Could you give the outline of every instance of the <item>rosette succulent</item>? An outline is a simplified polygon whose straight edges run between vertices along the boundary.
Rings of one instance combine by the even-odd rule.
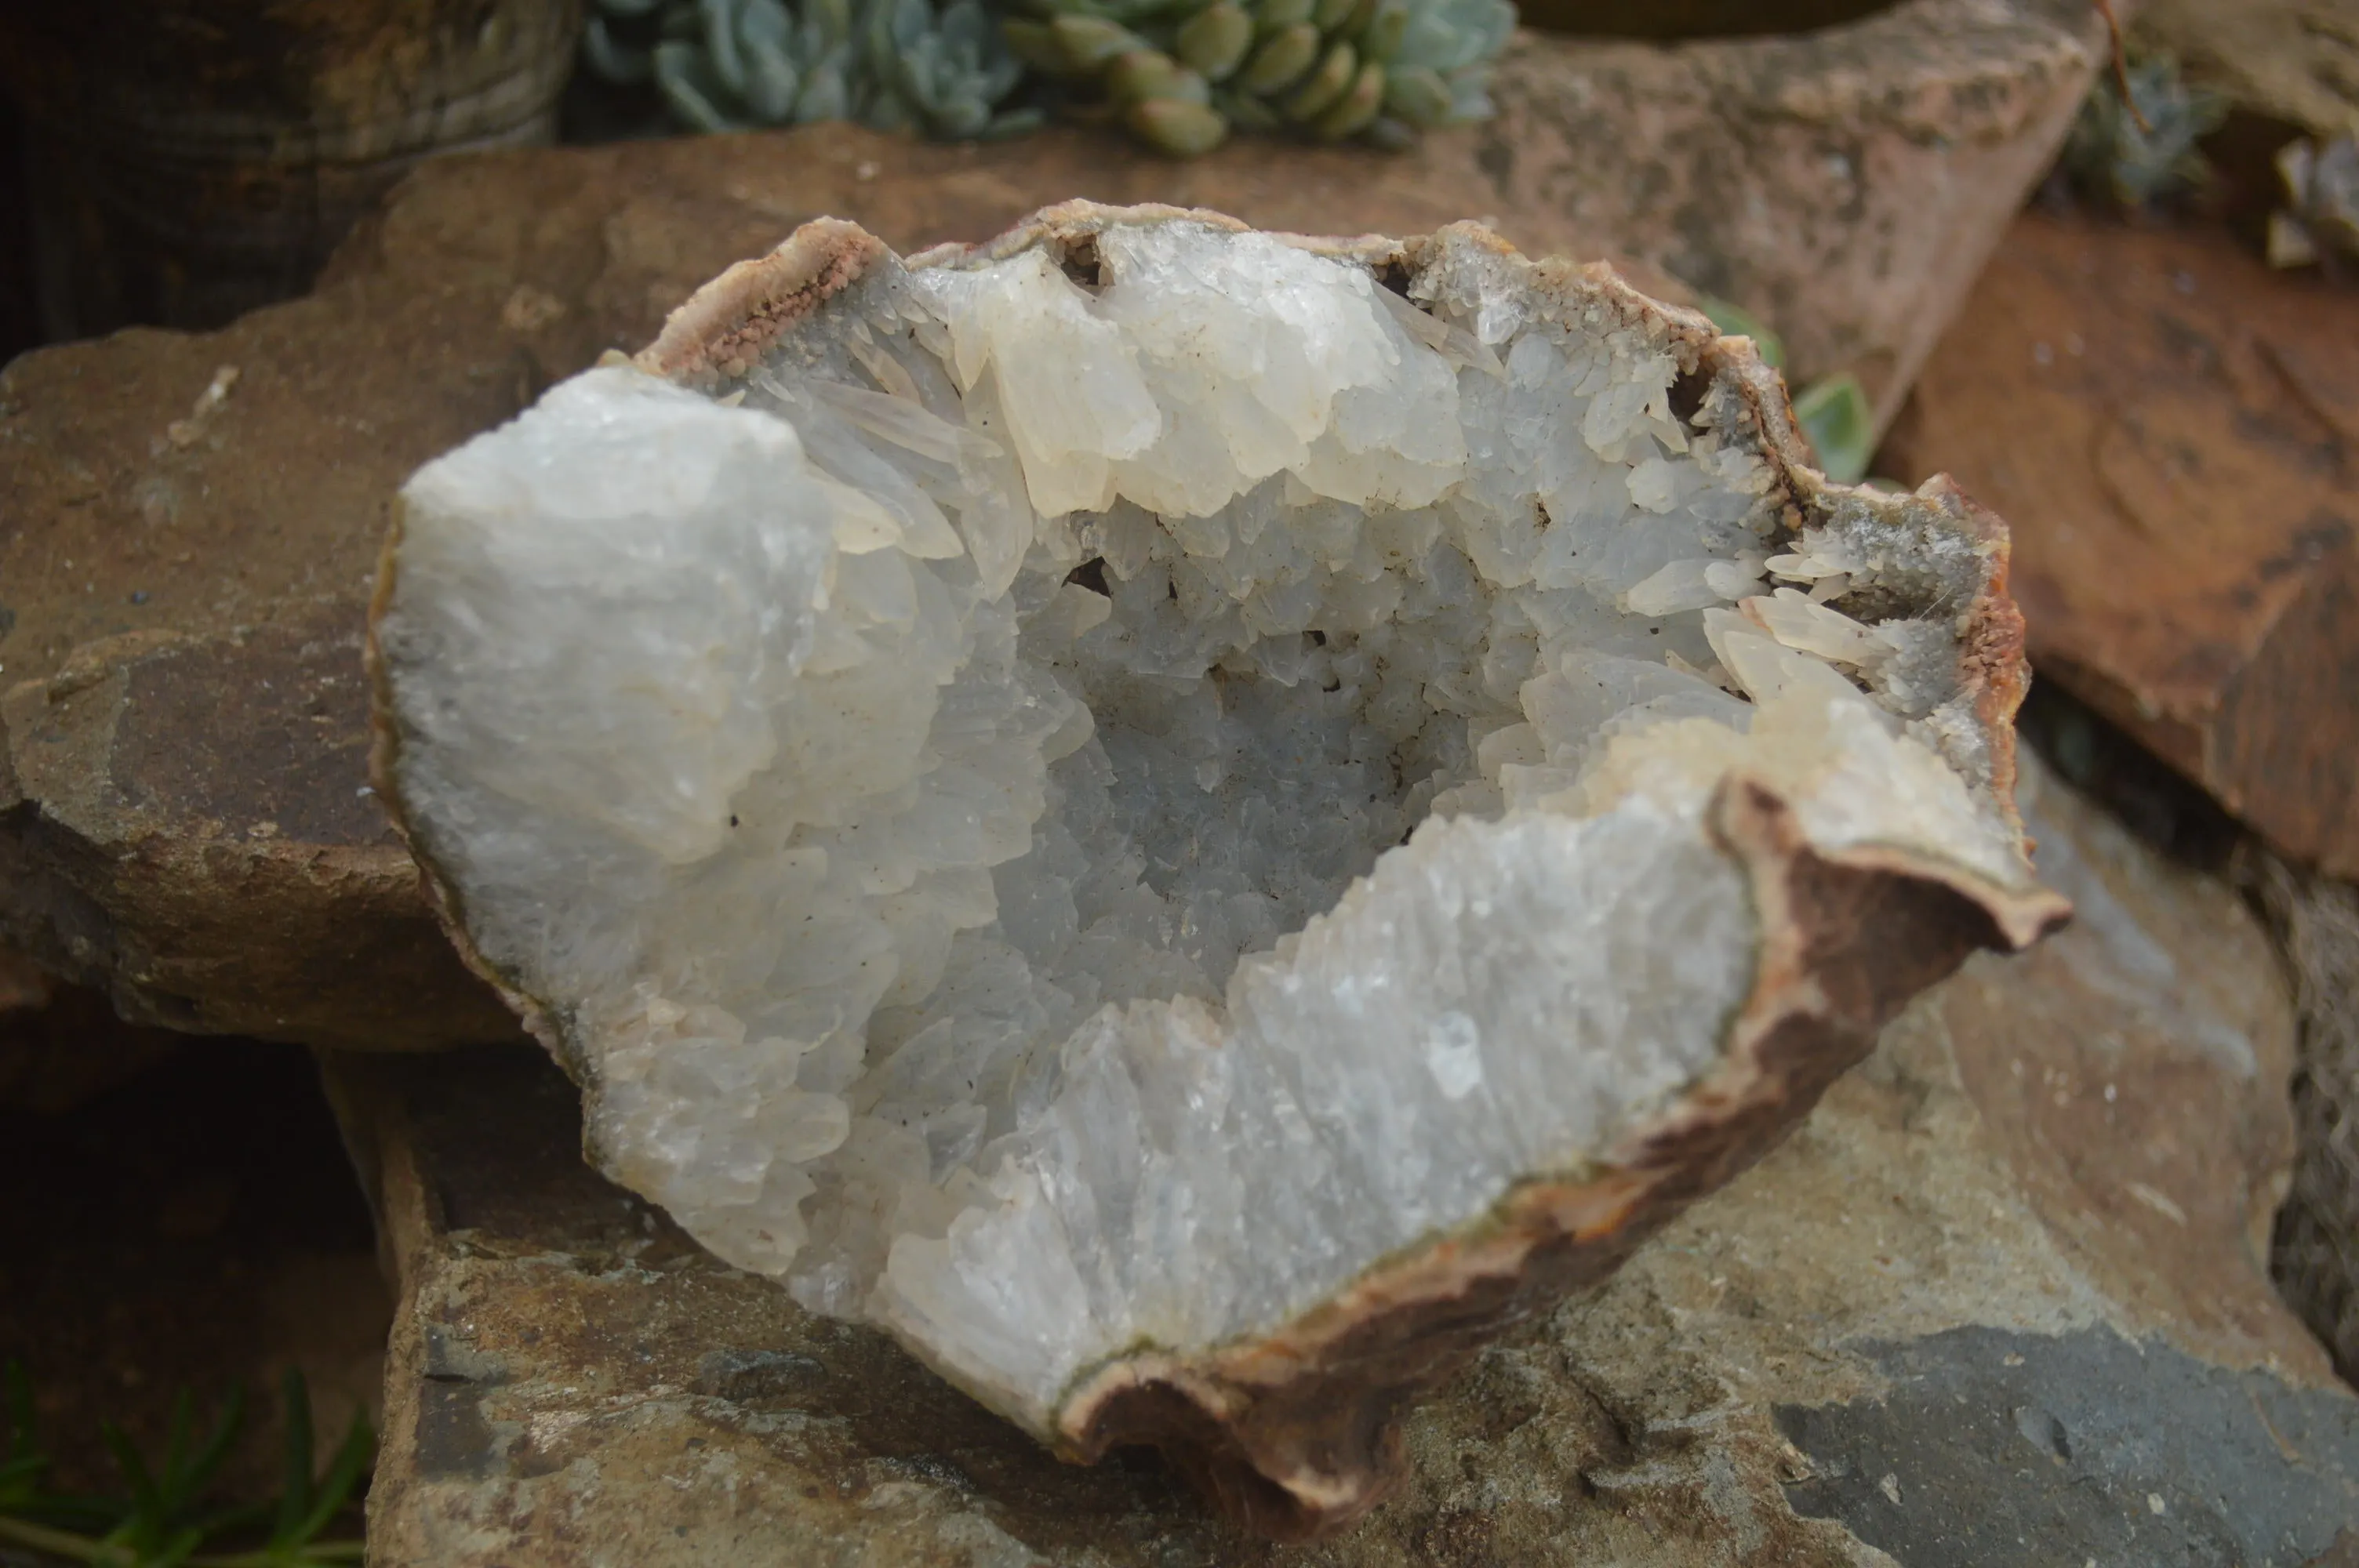
[[[2012,801],[2012,716],[2026,679],[2002,526],[1940,480],[1909,495],[1836,486],[1805,461],[1777,382],[1745,342],[1636,293],[1609,270],[1527,260],[1473,224],[1405,242],[1266,235],[1208,212],[1067,204],[991,243],[898,257],[857,226],[823,219],[691,297],[637,360],[592,370],[417,474],[403,490],[370,623],[378,784],[459,943],[582,1087],[590,1158],[813,1311],[878,1324],[945,1376],[1072,1458],[1150,1442],[1255,1529],[1306,1536],[1355,1518],[1401,1467],[1400,1411],[1493,1336],[1609,1272],[1657,1227],[1770,1149],[1909,998],[1978,948],[2027,944],[2066,914],[2034,880]]]
[[[2223,123],[2229,105],[2223,94],[2185,81],[2175,59],[2152,54],[2128,62],[2120,75],[2099,73],[2068,135],[2062,160],[2072,179],[2083,191],[2127,209],[2139,208],[2200,184],[2208,178],[2209,167],[2197,144]]]
[[[1043,123],[1038,109],[1010,103],[1025,74],[1002,40],[996,17],[978,0],[799,0],[796,7],[777,0],[596,0],[585,29],[583,55],[593,74],[619,85],[651,82],[679,123],[706,133],[850,119],[884,131],[916,130],[942,139],[1014,135]]]
[[[1231,130],[1290,131],[1331,140],[1359,136],[1389,146],[1404,142],[1419,130],[1488,117],[1489,66],[1514,27],[1516,11],[1506,0],[1020,0],[1026,11],[1004,24],[1010,46],[1036,70],[1093,92],[1136,134],[1163,151],[1189,157],[1218,145]]]

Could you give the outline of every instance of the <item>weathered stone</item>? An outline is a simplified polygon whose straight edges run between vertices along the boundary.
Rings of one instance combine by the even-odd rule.
[[[1340,149],[1256,149],[1180,167],[1074,133],[990,148],[919,146],[831,125],[807,133],[489,157],[429,165],[342,254],[317,293],[203,337],[138,331],[25,356],[0,373],[0,931],[66,977],[110,989],[126,1014],[174,1027],[360,1047],[419,1047],[515,1036],[515,1021],[451,954],[419,898],[414,869],[365,793],[366,707],[358,676],[361,617],[394,488],[426,459],[502,420],[607,348],[638,348],[694,286],[822,211],[855,215],[902,247],[988,235],[1043,200],[1076,190],[1221,204],[1282,228],[1419,232],[1460,215],[1466,191],[1434,167],[1377,165]],[[1536,214],[1515,229],[1540,251],[1594,251],[1560,220]],[[1371,167],[1405,175],[1371,186]]]
[[[0,1109],[27,1109],[42,1116],[56,1116],[122,1083],[176,1047],[179,1040],[169,1033],[120,1022],[95,992],[62,986],[22,955],[0,946]]]
[[[69,978],[107,988],[129,1014],[179,1027],[354,1046],[422,1046],[511,1035],[513,1025],[432,935],[405,860],[365,806],[349,651],[394,487],[423,460],[503,419],[607,348],[637,349],[694,286],[822,212],[855,219],[900,250],[984,237],[1064,197],[1212,206],[1268,229],[1412,233],[1480,215],[1530,254],[1634,255],[1764,312],[1785,334],[1799,375],[1855,369],[1888,414],[1994,236],[2047,157],[2094,63],[2093,24],[2073,0],[1911,0],[1867,21],[1806,36],[1652,47],[1523,35],[1500,67],[1497,122],[1430,138],[1402,158],[1248,138],[1182,165],[1079,129],[987,147],[914,145],[847,128],[452,159],[422,169],[338,255],[315,294],[201,337],[136,331],[26,356],[0,374],[0,691],[10,691],[0,744],[0,929]],[[1676,297],[1678,287],[1639,265],[1640,286]]]
[[[1316,1549],[1269,1548],[1227,1535],[1154,1465],[1064,1468],[868,1333],[803,1315],[772,1287],[712,1262],[659,1217],[580,1164],[571,1087],[526,1051],[337,1061],[331,1078],[377,1189],[387,1248],[403,1286],[388,1376],[386,1444],[372,1498],[372,1561],[397,1565],[779,1563],[1867,1563],[1958,1564],[2016,1561],[2308,1563],[2359,1509],[2359,1405],[2268,1287],[2263,1257],[2289,1152],[2290,1009],[2267,938],[2223,882],[2167,864],[2036,769],[2027,812],[2049,878],[2080,898],[2085,918],[2026,962],[1980,959],[1905,1016],[1785,1148],[1668,1230],[1603,1288],[1492,1350],[1409,1426],[1412,1480],[1355,1530]]]
[[[1883,430],[2027,191],[2038,180],[2105,54],[2104,26],[2086,0],[1908,0],[1838,27],[1820,27],[1826,6],[1799,5],[1804,31],[1658,46],[1520,34],[1497,66],[1498,118],[1482,130],[1464,183],[1488,209],[1509,216],[1545,207],[1696,287],[1750,309],[1782,335],[1795,386],[1847,370],[1858,374]],[[1584,2],[1560,12],[1574,27],[1596,8]]]
[[[54,983],[46,972],[25,956],[0,946],[0,1015],[26,1010],[38,1009],[49,1001],[55,989]]]
[[[2326,136],[2359,129],[2359,9],[2345,0],[2142,0],[2131,35],[2137,45],[2176,57],[2190,80],[2225,93],[2237,107]]]
[[[2295,974],[2301,1030],[2299,1070],[2293,1083],[2299,1150],[2276,1234],[2275,1267],[2287,1300],[2330,1347],[2345,1377],[2359,1380],[2359,888],[2269,863],[2261,869],[2260,888]]]
[[[1905,480],[1944,470],[2009,520],[2015,541],[2013,589],[2025,611],[2033,664],[2130,733],[2291,855],[2344,877],[2359,873],[2359,513],[2352,498],[2359,440],[2359,297],[2308,276],[2273,273],[2223,232],[2125,227],[2029,213],[2018,221],[1929,365],[1879,466]]]

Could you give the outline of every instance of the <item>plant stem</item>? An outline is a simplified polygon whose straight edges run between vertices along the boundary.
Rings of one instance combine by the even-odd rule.
[[[277,1568],[284,1559],[262,1553],[236,1553],[228,1555],[194,1554],[185,1560],[186,1568]],[[364,1543],[361,1541],[309,1542],[301,1550],[306,1557],[321,1562],[360,1562],[364,1555]]]
[[[82,1535],[0,1516],[0,1541],[10,1541],[35,1551],[102,1568],[129,1568],[136,1559],[127,1550]],[[225,1554],[194,1554],[184,1560],[187,1568],[278,1568],[285,1559],[260,1552]],[[360,1562],[364,1555],[364,1543],[360,1541],[309,1542],[301,1549],[307,1557],[324,1563]]]
[[[131,1556],[119,1548],[69,1531],[45,1527],[0,1516],[0,1541],[6,1541],[53,1555],[92,1564],[128,1563]]]

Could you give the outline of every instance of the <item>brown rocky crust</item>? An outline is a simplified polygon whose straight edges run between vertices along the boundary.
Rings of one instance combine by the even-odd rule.
[[[2032,211],[2019,218],[1935,354],[1878,462],[1903,481],[1946,469],[2011,521],[2014,581],[2038,671],[2211,795],[2289,859],[2347,880],[2359,876],[2359,293],[2310,273],[2274,271],[2223,229],[2126,226]]]
[[[745,375],[783,333],[890,254],[883,242],[855,224],[829,217],[805,223],[769,254],[733,265],[669,314],[658,337],[635,361],[644,369],[692,386]]]
[[[1763,928],[1754,990],[1734,1018],[1723,1065],[1666,1110],[1629,1132],[1592,1171],[1531,1181],[1509,1195],[1478,1228],[1379,1266],[1326,1303],[1266,1337],[1193,1357],[1141,1356],[1106,1367],[1071,1391],[1060,1415],[1060,1434],[1072,1455],[1091,1462],[1120,1445],[1153,1444],[1243,1527],[1280,1539],[1309,1540],[1342,1529],[1381,1500],[1403,1470],[1398,1416],[1501,1332],[1610,1275],[1636,1247],[1694,1200],[1739,1175],[1777,1144],[1836,1078],[1869,1054],[1882,1027],[1919,990],[1948,976],[1975,948],[2017,949],[2062,924],[2070,907],[2053,893],[2015,893],[1893,853],[1825,855],[1810,848],[1789,806],[1762,784],[1735,776],[1723,783],[1712,810],[1716,837],[1746,867]]]

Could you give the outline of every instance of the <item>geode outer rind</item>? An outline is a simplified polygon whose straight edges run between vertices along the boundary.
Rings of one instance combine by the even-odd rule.
[[[1977,947],[2018,948],[2065,917],[2061,900],[1933,854],[1888,846],[1816,849],[1775,784],[1733,773],[1720,783],[1708,815],[1712,838],[1744,869],[1760,925],[1751,990],[1725,1030],[1719,1065],[1577,1170],[1530,1176],[1472,1225],[1376,1261],[1325,1303],[1269,1333],[1198,1351],[1148,1350],[1099,1364],[1068,1384],[1044,1437],[1083,1460],[1126,1443],[1160,1445],[1228,1510],[1265,1534],[1301,1538],[1336,1528],[1371,1507],[1400,1464],[1395,1417],[1411,1397],[1454,1369],[1483,1339],[1606,1273],[1680,1208],[1757,1160],[1870,1047],[1884,1021]],[[1942,737],[1941,754],[1989,812],[2014,831],[2011,717],[2025,687],[2020,620],[2006,594],[2004,527],[1942,484],[1911,497],[1878,497],[1832,487],[1808,467],[1777,382],[1741,340],[1721,340],[1702,319],[1645,300],[1607,269],[1539,261],[1525,276],[1532,291],[1577,297],[1667,337],[1687,396],[1723,400],[1722,420],[1748,426],[1774,467],[1786,539],[1844,505],[1956,540],[1980,566],[1960,619],[1953,681],[1972,724]],[[701,390],[737,380],[890,254],[856,226],[826,220],[808,225],[771,255],[734,267],[682,307],[637,365]],[[396,593],[401,534],[396,524],[372,616],[377,788],[415,847],[453,939],[586,1087],[596,1080],[597,1053],[565,1029],[558,999],[536,998],[477,951],[456,886],[414,831],[401,783],[392,676],[375,633]],[[1109,225],[1183,222],[1245,232],[1219,215],[1172,209],[1103,209],[1077,202],[1049,211],[986,247],[943,247],[909,260],[910,267],[976,267],[1039,249],[1086,287],[1094,281],[1096,236]],[[1495,238],[1463,224],[1427,241],[1281,239],[1364,269],[1402,291],[1451,238],[1524,264]],[[1003,1410],[1006,1400],[904,1333],[914,1352]]]
[[[1509,1195],[1481,1226],[1371,1271],[1330,1303],[1263,1340],[1190,1358],[1148,1355],[1112,1363],[1075,1389],[1058,1433],[1068,1452],[1091,1462],[1127,1444],[1158,1445],[1232,1517],[1273,1538],[1308,1541],[1346,1524],[1380,1500],[1403,1470],[1398,1418],[1414,1398],[1455,1373],[1485,1342],[1607,1276],[1689,1204],[1734,1178],[1780,1142],[1835,1079],[1867,1055],[1886,1022],[1976,949],[2017,950],[2065,918],[2060,900],[2010,891],[1930,865],[1906,866],[1891,856],[1821,856],[1807,846],[1782,800],[1760,784],[1732,777],[1714,806],[1717,836],[1745,862],[1766,925],[1760,976],[1734,1028],[1724,1065],[1665,1114],[1631,1132],[1592,1171],[1535,1179]]]

